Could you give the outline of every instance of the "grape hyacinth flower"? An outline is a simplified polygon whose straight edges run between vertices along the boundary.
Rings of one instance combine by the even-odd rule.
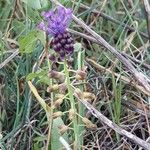
[[[73,38],[72,38],[70,33],[66,30],[69,25],[70,22],[72,18],[72,11],[71,9],[67,9],[63,7],[59,6],[55,11],[49,11],[42,13],[42,15],[44,18],[44,22],[41,22],[38,26],[38,28],[46,32],[47,34],[52,36],[53,38],[51,43],[53,48],[55,51],[55,52],[59,54],[60,58],[65,58],[63,57],[69,56],[73,53],[74,49],[73,44]]]

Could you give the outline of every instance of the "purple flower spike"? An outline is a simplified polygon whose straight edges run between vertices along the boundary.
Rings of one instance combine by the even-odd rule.
[[[43,12],[42,15],[43,16],[45,21],[40,23],[38,26],[39,29],[44,31],[49,35],[53,36],[52,43],[51,41],[52,46],[56,53],[60,54],[59,55],[62,59],[72,54],[74,50],[73,46],[73,42],[74,42],[72,38],[70,33],[66,30],[69,25],[69,24],[72,19],[72,11],[71,9],[67,9],[63,7],[59,6],[55,11],[51,11]]]

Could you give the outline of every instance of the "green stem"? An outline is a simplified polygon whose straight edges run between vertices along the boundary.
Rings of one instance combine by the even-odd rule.
[[[65,59],[64,65],[64,69],[66,77],[67,85],[68,92],[71,105],[71,109],[74,109],[76,113],[76,109],[75,102],[73,94],[73,90],[71,86],[71,80],[70,82],[69,72],[67,66],[67,62]],[[75,145],[74,143],[74,149],[76,150],[81,148],[77,148],[79,147],[78,142],[78,126],[77,122],[77,118],[76,114],[73,120],[73,125],[74,133],[74,137],[75,143],[74,141]]]
[[[84,65],[84,52],[83,51],[79,51],[78,54],[78,70],[82,70]],[[79,128],[79,133],[82,135],[79,136],[80,140],[79,139],[80,142],[81,147],[83,144],[83,134],[82,133],[84,129],[84,126],[82,126],[83,122],[82,123],[82,119],[80,116],[78,120],[79,120],[80,127]],[[83,110],[85,109],[83,105],[79,103],[78,105],[79,115],[84,116],[85,111]],[[79,87],[79,88],[82,92],[84,89],[83,85],[81,84]],[[81,81],[82,84],[84,81]]]

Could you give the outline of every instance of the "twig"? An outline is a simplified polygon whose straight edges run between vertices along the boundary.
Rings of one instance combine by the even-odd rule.
[[[138,64],[148,69],[150,69],[150,65],[147,64],[142,62],[139,60],[125,53],[121,52],[121,53],[124,57],[128,58]]]
[[[150,144],[134,135],[131,133],[118,126],[118,125],[114,123],[102,114],[89,103],[88,102],[84,100],[78,99],[91,113],[91,114],[97,118],[102,122],[104,123],[112,129],[114,130],[121,135],[122,135],[133,141],[133,142],[137,144],[146,150],[149,150],[150,146]]]
[[[150,137],[148,137],[146,141],[147,142],[149,142],[150,141]],[[142,147],[141,147],[137,150],[142,150]]]
[[[150,137],[150,126],[148,117],[147,112],[147,111],[144,104],[142,99],[140,97],[141,102],[144,112],[145,119],[146,121],[149,134]]]
[[[127,100],[124,100],[121,102],[122,104],[123,105],[129,109],[145,117],[145,114],[149,119],[150,117],[150,113],[148,112],[145,113],[144,111],[139,108],[134,104],[131,102],[129,101],[131,100],[125,101]]]
[[[0,70],[2,68],[8,63],[15,57],[19,54],[19,49],[18,49],[14,52],[12,53],[14,54],[12,54],[4,61],[0,64]]]

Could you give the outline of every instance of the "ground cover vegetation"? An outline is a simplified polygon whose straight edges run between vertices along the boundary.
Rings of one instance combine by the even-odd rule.
[[[150,149],[149,137],[150,133],[150,125],[149,121],[150,115],[150,47],[150,6],[148,0],[64,0],[58,1],[54,0],[1,0],[0,3],[0,149],[5,150],[42,150],[60,150],[64,149],[69,150],[91,149],[100,150],[135,150]]]

